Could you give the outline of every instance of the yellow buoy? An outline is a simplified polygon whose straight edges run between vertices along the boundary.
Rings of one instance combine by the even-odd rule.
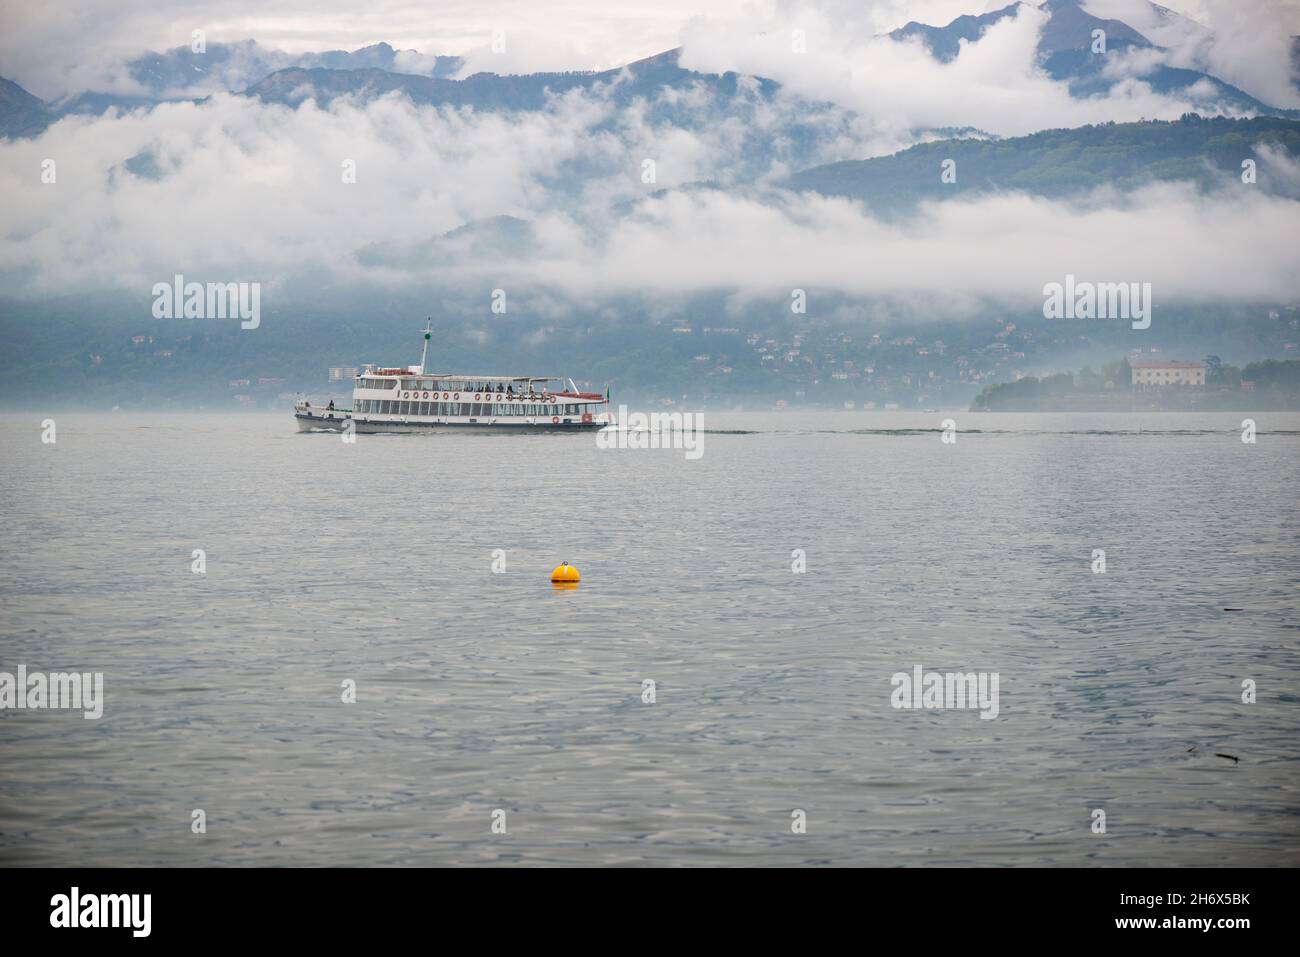
[[[580,575],[579,570],[565,562],[554,569],[551,574],[551,581],[554,583],[571,583],[575,584],[580,581]]]

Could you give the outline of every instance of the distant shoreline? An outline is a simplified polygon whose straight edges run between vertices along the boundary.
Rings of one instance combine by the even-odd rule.
[[[1011,413],[1041,412],[1048,413],[1126,413],[1177,412],[1198,413],[1221,412],[1281,412],[1300,411],[1300,397],[1295,397],[1243,392],[1191,396],[1117,396],[1110,398],[1102,396],[1050,397],[1050,401],[1012,401],[989,406],[977,406],[973,402],[968,411],[994,413],[1004,412]]]

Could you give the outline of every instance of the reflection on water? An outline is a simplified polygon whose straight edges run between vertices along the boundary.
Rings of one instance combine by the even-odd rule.
[[[296,434],[290,416],[59,416],[57,446],[40,445],[40,415],[1,418],[0,669],[104,671],[106,708],[97,722],[72,712],[0,711],[0,861],[12,864],[519,864],[1294,865],[1300,861],[1297,604],[1300,416],[1258,414],[1259,442],[1243,445],[1234,415],[707,415],[710,434],[698,462],[672,450],[599,450],[590,436],[337,436]],[[999,713],[891,708],[892,674],[923,669],[998,673]],[[548,575],[563,560],[582,570],[578,588],[554,589]],[[953,416],[961,430],[954,446],[940,442],[938,421]],[[206,811],[207,834],[191,834],[191,812]],[[193,549],[206,551],[206,575],[190,572]],[[1107,834],[1092,834],[1092,811],[1106,810]],[[1256,682],[1258,702],[1241,703],[1242,680]],[[793,811],[806,812],[807,834],[790,833]],[[493,810],[505,810],[506,834],[491,833]],[[1093,550],[1106,551],[1106,573],[1092,573]],[[505,572],[492,573],[494,549],[505,550]]]

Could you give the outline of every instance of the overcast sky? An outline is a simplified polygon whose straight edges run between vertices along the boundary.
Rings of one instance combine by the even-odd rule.
[[[1043,128],[1180,115],[1193,106],[1142,84],[1143,58],[1117,57],[1112,67],[1125,80],[1108,95],[1078,101],[1034,67],[1034,49],[1045,17],[1034,8],[1002,21],[949,65],[935,62],[919,46],[872,38],[907,19],[944,20],[984,5],[951,0],[791,3],[774,10],[717,0],[706,19],[678,2],[448,3],[436,7],[393,2],[277,4],[275,17],[245,0],[15,6],[5,0],[0,75],[57,86],[80,70],[85,77],[145,48],[176,46],[200,23],[211,39],[253,37],[268,47],[313,50],[378,42],[474,56],[492,28],[507,29],[512,50],[552,67],[603,66],[685,42],[685,64],[704,70],[732,69],[773,76],[785,89],[769,102],[743,90],[719,117],[717,105],[683,99],[676,105],[699,121],[680,128],[649,120],[643,108],[620,109],[602,89],[562,97],[534,112],[515,115],[418,107],[402,97],[294,108],[227,94],[128,113],[65,119],[36,139],[0,141],[0,192],[6,207],[0,242],[0,292],[44,294],[80,288],[146,289],[173,274],[274,284],[300,277],[403,282],[441,278],[485,291],[507,282],[587,300],[630,292],[669,297],[722,288],[743,297],[813,287],[858,295],[947,296],[953,309],[977,296],[1041,303],[1041,286],[1071,273],[1104,281],[1151,281],[1168,300],[1248,296],[1300,299],[1300,273],[1294,266],[1300,203],[1250,188],[1203,196],[1187,184],[1166,185],[1131,196],[1104,193],[1084,202],[1053,202],[1011,193],[936,205],[899,226],[846,201],[725,187],[746,155],[744,135],[786,129],[794,119],[836,130],[814,162],[893,153],[924,127],[971,126],[1010,137]],[[1282,60],[1295,3],[1183,0],[1219,28],[1215,72],[1281,104],[1292,95]],[[522,256],[499,256],[452,244],[430,260],[429,244],[453,229],[506,214],[533,223],[535,242]],[[1287,156],[1251,149],[1264,175],[1300,194],[1300,170]],[[1134,20],[1150,13],[1140,0],[1090,0],[1096,10]],[[784,39],[791,24],[807,30],[814,56],[790,57]],[[136,176],[123,163],[147,154],[160,175]],[[659,180],[647,187],[638,176],[646,157],[657,160]],[[716,179],[724,188],[682,193],[672,186]],[[746,170],[764,188],[789,170]],[[57,160],[58,184],[40,183],[46,160]],[[339,178],[343,160],[355,161],[356,183]],[[809,99],[826,101],[823,115],[810,114]]]
[[[366,0],[91,0],[0,0],[0,73],[47,97],[78,91],[106,74],[110,64],[140,53],[189,44],[192,30],[203,29],[210,41],[255,39],[264,46],[295,52],[357,47],[381,41],[427,53],[474,56],[487,50],[493,30],[504,30],[510,39],[505,56],[487,62],[499,71],[529,72],[541,69],[604,69],[676,46],[691,29],[754,33],[792,22],[824,23],[860,39],[895,28],[910,20],[942,25],[958,15],[1005,7],[1007,0],[601,0]],[[1190,14],[1222,34],[1243,34],[1242,47],[1266,34],[1300,34],[1300,0],[1166,0],[1165,6]],[[1088,0],[1097,14],[1145,16],[1146,0]]]

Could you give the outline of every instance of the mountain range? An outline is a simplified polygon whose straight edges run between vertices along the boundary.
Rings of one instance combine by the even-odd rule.
[[[139,92],[128,94],[89,90],[52,102],[43,101],[14,82],[0,78],[0,137],[33,137],[64,116],[146,108],[168,101],[199,99],[218,91],[236,92],[268,102],[296,105],[310,98],[323,106],[344,95],[363,101],[396,92],[419,104],[473,108],[482,111],[536,110],[551,96],[603,86],[620,106],[661,90],[682,91],[703,89],[719,97],[732,97],[741,78],[734,74],[706,74],[680,67],[676,49],[611,70],[513,75],[482,73],[457,78],[465,66],[458,56],[430,56],[380,43],[349,52],[340,50],[294,55],[267,49],[251,40],[240,43],[209,43],[201,54],[184,47],[141,56],[126,63],[124,72]],[[1124,79],[1106,68],[1109,59],[1091,54],[1096,29],[1105,32],[1108,54],[1161,49],[1157,42],[1125,22],[1091,16],[1079,0],[1047,0],[1043,7],[1048,16],[1038,44],[1039,65],[1048,76],[1068,84],[1071,95],[1079,100],[1105,94]],[[1228,112],[1300,117],[1300,112],[1268,104],[1205,71],[1154,64],[1140,78],[1158,93],[1181,96],[1205,114]],[[938,62],[949,62],[959,54],[962,43],[979,40],[990,27],[1016,14],[1023,4],[1015,3],[979,16],[960,16],[943,27],[911,22],[889,34],[894,40],[921,42]],[[1156,37],[1170,31],[1199,40],[1210,35],[1204,27],[1159,5],[1150,4]],[[757,96],[769,100],[781,89],[777,82],[758,77]],[[1296,63],[1300,65],[1300,38],[1294,39]],[[808,136],[808,130],[794,130],[794,136]]]
[[[1173,181],[1194,183],[1201,191],[1241,187],[1243,158],[1256,162],[1255,188],[1274,195],[1300,197],[1300,186],[1292,169],[1300,162],[1300,121],[1268,116],[1236,119],[1188,114],[1176,122],[1152,121],[1049,130],[1011,139],[957,139],[922,143],[894,155],[820,165],[789,176],[781,185],[796,190],[855,199],[884,214],[910,210],[918,202],[1010,190],[1057,199],[1085,194],[1105,186],[1126,192],[1155,183]],[[944,163],[951,159],[956,179],[947,183],[939,176]]]

